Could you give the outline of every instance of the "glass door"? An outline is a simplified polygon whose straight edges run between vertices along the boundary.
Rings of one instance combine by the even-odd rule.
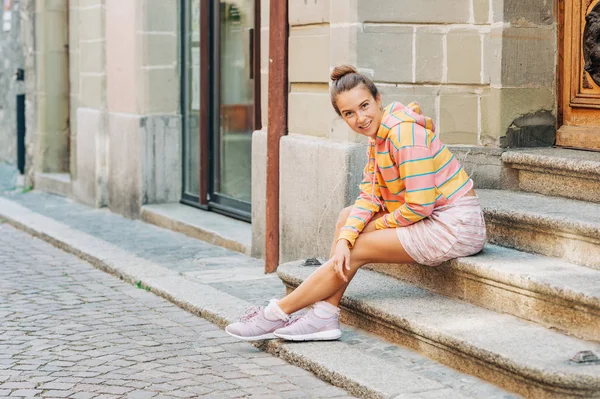
[[[181,2],[182,12],[182,24],[183,28],[182,41],[182,83],[183,153],[183,202],[199,203],[200,193],[200,110],[201,96],[200,81],[200,67],[201,49],[200,44],[201,14],[207,11],[201,9],[201,0],[185,0]]]
[[[182,0],[182,94],[181,98],[183,125],[183,203],[226,214],[250,222],[251,206],[251,148],[252,132],[260,127],[259,68],[260,63],[258,21],[260,2],[253,0]]]
[[[234,214],[240,218],[249,220],[251,208],[251,149],[252,133],[255,127],[254,118],[254,45],[255,9],[254,0],[219,0],[217,15],[218,36],[216,40],[217,58],[215,86],[215,122],[213,126],[213,145],[211,199],[213,206],[225,212]]]

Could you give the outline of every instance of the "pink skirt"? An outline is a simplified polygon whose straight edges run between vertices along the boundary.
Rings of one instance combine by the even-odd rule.
[[[436,266],[448,260],[460,257],[470,256],[479,252],[483,249],[486,241],[486,228],[483,214],[481,208],[479,198],[475,196],[464,196],[451,204],[435,209],[430,216],[412,225],[396,228],[397,235],[404,249],[417,263],[430,266]]]

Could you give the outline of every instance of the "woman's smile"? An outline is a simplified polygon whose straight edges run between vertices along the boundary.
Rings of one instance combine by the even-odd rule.
[[[340,93],[337,99],[337,104],[339,107],[341,116],[351,129],[357,133],[375,139],[380,126],[383,114],[380,97],[379,95],[375,99],[370,92],[363,84],[350,90]]]

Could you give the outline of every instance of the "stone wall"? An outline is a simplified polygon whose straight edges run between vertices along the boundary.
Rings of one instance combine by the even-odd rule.
[[[289,132],[344,141],[365,141],[348,130],[332,111],[328,96],[328,77],[330,69],[339,64],[350,63],[372,78],[381,90],[384,104],[394,101],[406,103],[415,100],[421,103],[423,111],[434,119],[440,136],[446,144],[506,146],[515,141],[505,137],[516,119],[544,111],[554,114],[555,106],[556,26],[552,13],[553,1],[520,2],[509,0],[429,0],[416,3],[408,0],[376,0],[365,2],[354,0],[316,0],[310,1],[290,0],[290,94]],[[549,121],[545,120],[541,124],[547,127]]]
[[[77,42],[71,49],[71,77],[78,89],[71,91],[71,99],[77,110],[73,117],[77,120],[76,143],[76,164],[73,194],[77,199],[95,206],[107,206],[112,210],[129,217],[137,217],[143,204],[147,203],[179,201],[181,194],[181,124],[179,112],[179,45],[178,0],[144,0],[123,2],[119,0],[79,0],[78,6],[71,8],[71,38]]]
[[[21,36],[20,11],[20,1],[15,0],[10,11],[11,13],[11,22],[9,31],[4,31],[2,22],[5,11],[3,7],[0,7],[0,162],[12,164],[16,164],[17,160],[16,107],[16,96],[25,92],[24,82],[15,81],[15,73],[18,68],[24,69],[24,57],[22,40]]]

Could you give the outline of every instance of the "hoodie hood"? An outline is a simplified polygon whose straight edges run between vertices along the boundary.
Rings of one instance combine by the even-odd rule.
[[[391,129],[401,123],[415,123],[425,128],[435,132],[435,126],[432,119],[422,114],[419,104],[416,102],[411,102],[407,107],[399,102],[394,102],[385,107],[380,126],[376,138],[377,141],[386,139]]]

